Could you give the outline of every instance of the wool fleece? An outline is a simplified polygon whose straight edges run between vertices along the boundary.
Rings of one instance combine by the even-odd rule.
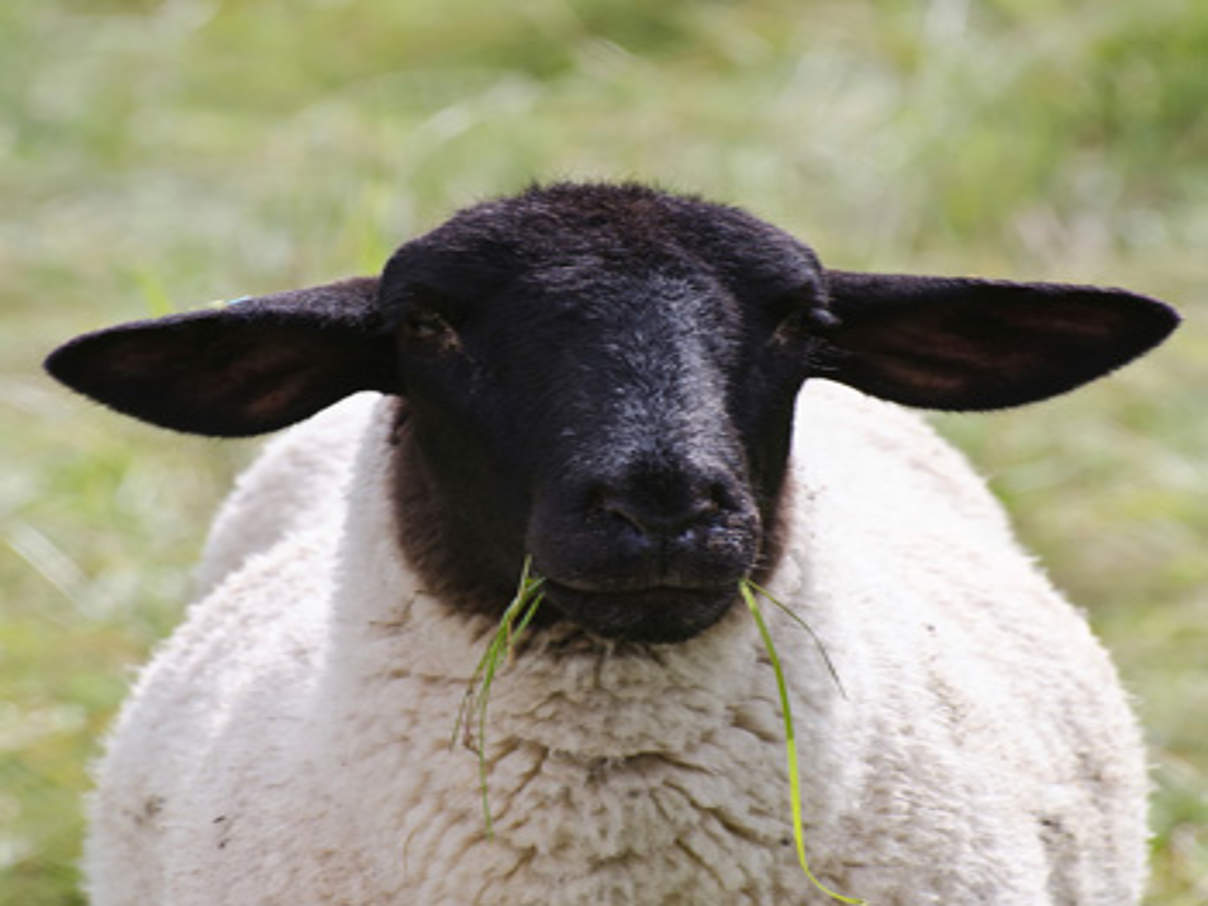
[[[697,638],[667,646],[604,641],[561,623],[529,633],[491,690],[486,757],[494,836],[485,833],[476,754],[449,738],[468,683],[495,625],[429,595],[400,551],[389,486],[399,399],[360,393],[276,438],[242,479],[216,523],[199,576],[204,593],[140,677],[101,761],[85,863],[95,906],[282,904],[562,906],[760,906],[831,903],[805,879],[794,856],[779,699],[767,654],[741,602]],[[1078,612],[1062,599],[1013,539],[1002,510],[962,458],[914,415],[826,381],[810,380],[800,395],[788,480],[784,554],[768,585],[818,635],[839,675],[839,687],[809,635],[772,607],[764,608],[784,667],[796,723],[807,853],[825,884],[879,906],[1106,906],[1138,902],[1144,879],[1146,774],[1140,737],[1113,667]]]

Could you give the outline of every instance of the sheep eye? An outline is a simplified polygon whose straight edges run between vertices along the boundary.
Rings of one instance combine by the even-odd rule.
[[[773,334],[772,342],[776,344],[784,344],[794,339],[809,335],[824,336],[841,325],[839,319],[826,308],[819,306],[808,307],[799,305],[789,312],[778,324]]]
[[[800,338],[809,332],[809,322],[806,308],[797,308],[782,318],[776,327],[772,335],[771,342],[775,345],[783,345]]]
[[[404,327],[408,336],[412,339],[422,343],[438,344],[445,348],[455,348],[460,344],[456,332],[440,313],[427,309],[419,309],[407,315],[404,322]]]

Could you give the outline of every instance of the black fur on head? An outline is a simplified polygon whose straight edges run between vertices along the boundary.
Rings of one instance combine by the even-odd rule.
[[[114,327],[75,339],[52,354],[46,365],[56,378],[126,413],[178,430],[223,436],[259,433],[294,422],[356,390],[371,389],[401,397],[395,489],[404,544],[429,581],[453,600],[501,610],[526,554],[531,554],[557,612],[596,634],[652,642],[684,640],[710,626],[734,603],[738,580],[775,561],[772,527],[782,494],[796,392],[811,375],[840,381],[882,398],[927,408],[982,409],[1016,405],[1059,393],[1107,372],[1162,341],[1178,318],[1161,302],[1116,289],[826,271],[806,245],[739,210],[636,186],[561,184],[469,208],[395,252],[380,278],[354,280],[241,302],[232,306]]]

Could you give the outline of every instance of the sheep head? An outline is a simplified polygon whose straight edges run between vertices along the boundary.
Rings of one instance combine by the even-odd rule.
[[[253,435],[289,425],[358,390],[375,390],[403,398],[397,477],[404,545],[422,548],[419,564],[452,599],[503,602],[526,553],[531,555],[557,613],[598,635],[648,642],[684,641],[713,624],[736,601],[738,579],[771,567],[796,393],[809,377],[829,378],[883,398],[914,406],[961,410],[1010,406],[1048,397],[1100,376],[1162,341],[1179,319],[1164,303],[1118,289],[844,272],[824,269],[808,246],[739,210],[635,186],[557,185],[469,208],[395,252],[380,277],[355,279],[102,330],[72,340],[49,356],[46,368],[64,383],[127,414],[176,430],[219,436]]]

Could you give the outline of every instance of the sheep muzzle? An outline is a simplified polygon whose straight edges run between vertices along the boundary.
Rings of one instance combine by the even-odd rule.
[[[538,494],[527,540],[537,571],[547,578],[547,596],[562,615],[597,635],[647,642],[678,642],[692,637],[716,622],[737,598],[737,582],[752,571],[760,546],[761,518],[750,494],[737,478],[722,469],[684,466],[674,469],[658,469],[648,466],[631,468],[622,480],[592,483],[577,493],[564,488]]]

